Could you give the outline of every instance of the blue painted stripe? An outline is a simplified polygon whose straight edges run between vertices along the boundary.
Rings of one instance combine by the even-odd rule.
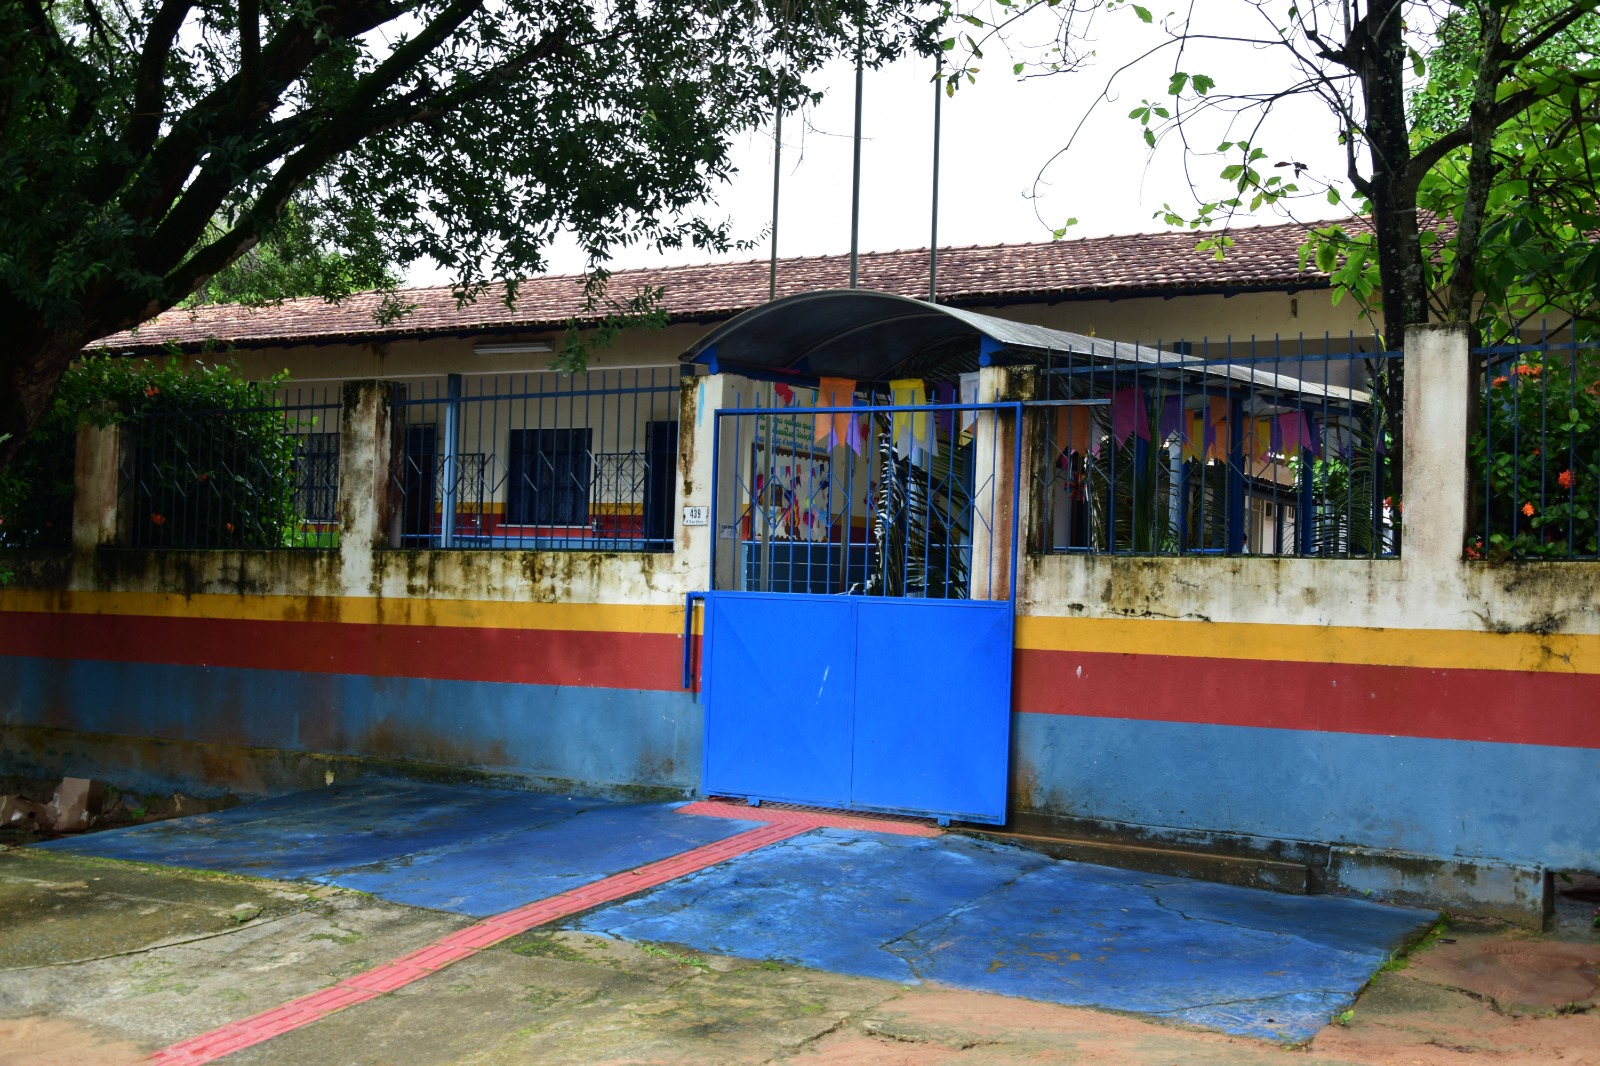
[[[692,788],[698,784],[703,720],[701,708],[690,693],[338,675],[190,666],[0,657],[0,722],[98,733],[307,752],[372,756],[476,767],[602,786],[639,785]]]
[[[1050,715],[1023,714],[1016,721],[1014,780],[1025,783],[1018,809],[1155,827],[1392,849],[1441,858],[1461,858],[1582,869],[1600,868],[1600,836],[1594,829],[1594,811],[1600,808],[1600,751],[1577,748]],[[1266,693],[1240,693],[1240,699],[1269,699]]]

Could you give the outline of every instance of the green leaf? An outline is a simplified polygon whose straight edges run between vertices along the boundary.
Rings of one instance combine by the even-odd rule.
[[[1179,72],[1175,72],[1171,77],[1168,88],[1168,94],[1174,96],[1180,95],[1188,83],[1189,77],[1188,73]]]
[[[1143,135],[1146,142],[1150,147],[1154,147],[1156,143],[1155,133],[1146,126],[1143,131]]]
[[[1192,85],[1197,94],[1204,96],[1216,85],[1215,80],[1205,75],[1194,75],[1192,79]]]
[[[1149,9],[1138,5],[1133,5],[1133,9],[1136,15],[1144,22],[1148,24],[1153,22],[1153,17]]]
[[[1327,191],[1327,200],[1330,205],[1339,205],[1341,196],[1337,188],[1330,186]]]
[[[1013,64],[1013,74],[1019,76],[1023,74],[1026,65],[1022,62],[1018,62]]]

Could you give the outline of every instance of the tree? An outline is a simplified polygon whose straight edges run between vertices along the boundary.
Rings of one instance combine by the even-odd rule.
[[[1550,185],[1529,174],[1563,171],[1574,212],[1546,232],[1575,235],[1570,223],[1594,212],[1592,157],[1600,73],[1595,53],[1597,0],[1301,0],[1281,6],[1264,0],[1190,6],[1186,15],[1157,20],[1148,8],[1121,0],[998,0],[998,17],[968,10],[960,15],[984,35],[964,39],[969,56],[994,39],[1013,39],[1020,19],[1054,17],[1056,45],[1049,55],[1017,63],[1015,72],[1054,73],[1084,69],[1087,25],[1099,14],[1122,11],[1159,32],[1137,67],[1173,57],[1160,73],[1165,90],[1154,91],[1131,113],[1152,149],[1170,137],[1192,155],[1223,155],[1221,195],[1198,192],[1194,212],[1166,208],[1165,221],[1200,228],[1226,224],[1237,212],[1272,205],[1291,210],[1298,198],[1319,195],[1340,203],[1339,182],[1354,188],[1367,229],[1329,229],[1308,247],[1341,286],[1383,316],[1384,331],[1396,340],[1405,327],[1434,319],[1475,323],[1483,292],[1503,289],[1524,312],[1527,301],[1496,282],[1509,268],[1526,283],[1539,265],[1503,257],[1513,228]],[[1345,174],[1317,175],[1261,143],[1262,121],[1292,97],[1313,96],[1327,105],[1330,134],[1345,148]],[[1204,42],[1280,51],[1296,72],[1282,85],[1230,92],[1225,71],[1195,72],[1184,68],[1189,48]],[[1220,116],[1233,133],[1212,153],[1193,137],[1204,116]],[[1216,28],[1216,19],[1241,12],[1252,15],[1257,32]],[[948,85],[954,91],[971,65],[958,63]],[[1437,77],[1424,83],[1430,56],[1438,57]],[[1208,242],[1222,255],[1229,242],[1224,234]],[[1592,247],[1593,225],[1575,232]],[[1554,157],[1564,146],[1569,159],[1558,166]]]
[[[60,375],[87,343],[174,306],[249,252],[279,225],[292,202],[340,220],[357,204],[380,222],[387,262],[406,263],[425,256],[454,270],[463,299],[475,296],[487,280],[536,273],[555,230],[572,231],[598,265],[619,244],[718,243],[722,229],[690,214],[729,171],[729,139],[770,115],[779,94],[790,108],[815,95],[804,79],[824,58],[861,48],[875,65],[908,48],[930,49],[934,30],[907,0],[725,0],[717,5],[496,0],[352,0],[338,4],[205,0],[0,0],[0,235],[0,315],[10,339],[1,350],[0,463],[49,408]]]
[[[396,305],[401,268],[384,239],[384,224],[367,205],[351,204],[336,212],[323,197],[301,195],[290,201],[274,227],[266,232],[256,245],[204,283],[182,303],[190,306],[221,303],[266,306],[292,297],[317,296],[334,303],[359,290],[380,290]],[[224,217],[213,221],[212,238],[219,237],[237,221]]]
[[[1487,144],[1487,195],[1474,187],[1473,157],[1462,151],[1449,154],[1420,182],[1419,204],[1426,216],[1455,220],[1476,203],[1482,221],[1469,269],[1455,269],[1463,248],[1448,228],[1440,236],[1432,253],[1453,285],[1449,300],[1463,309],[1476,300],[1471,319],[1480,337],[1489,344],[1515,340],[1547,319],[1557,330],[1571,326],[1582,341],[1600,336],[1600,138],[1596,90],[1572,75],[1593,75],[1600,67],[1600,16],[1588,14],[1536,48],[1528,69],[1554,72],[1556,84],[1496,129]],[[1427,54],[1427,84],[1411,98],[1414,143],[1427,147],[1471,119],[1473,90],[1483,59],[1484,29],[1475,10],[1459,10],[1441,20],[1435,47]],[[1435,313],[1446,314],[1443,300],[1435,296]],[[1534,4],[1535,13],[1545,15],[1551,4]]]

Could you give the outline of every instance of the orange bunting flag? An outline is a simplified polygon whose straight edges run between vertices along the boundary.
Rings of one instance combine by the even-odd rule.
[[[1204,438],[1207,458],[1226,463],[1230,448],[1231,430],[1229,424],[1230,400],[1225,397],[1209,397]]]
[[[1057,408],[1054,443],[1058,455],[1064,456],[1070,452],[1081,454],[1088,454],[1092,416],[1088,407],[1064,407]]]
[[[859,451],[855,430],[856,415],[842,413],[814,416],[814,442],[825,446],[831,450],[842,445],[848,445]],[[851,379],[823,377],[819,381],[815,407],[853,407],[856,382]]]

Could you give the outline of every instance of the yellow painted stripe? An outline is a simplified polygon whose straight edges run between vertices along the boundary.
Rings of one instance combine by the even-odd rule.
[[[1470,631],[1182,621],[1162,619],[1110,619],[1026,616],[1017,618],[1017,647],[1032,650],[1154,654],[1208,658],[1402,666],[1438,669],[1465,669],[1600,674],[1600,635],[1508,633]]]
[[[1024,616],[1017,619],[1016,647],[1029,650],[1155,654],[1227,659],[1382,665],[1443,669],[1469,669],[1600,674],[1600,635],[1516,633],[1157,620]],[[383,598],[200,594],[188,597],[169,593],[0,590],[0,611],[264,621],[322,621],[343,623],[671,634],[682,633],[682,607],[669,605],[514,602],[407,597]],[[696,612],[694,631],[700,632],[700,612]]]
[[[122,615],[256,621],[320,621],[345,623],[640,633],[682,633],[683,613],[682,606],[658,605],[515,602],[413,598],[383,598],[202,594],[186,597],[178,594],[133,592],[49,592],[30,590],[0,591],[0,611]]]

